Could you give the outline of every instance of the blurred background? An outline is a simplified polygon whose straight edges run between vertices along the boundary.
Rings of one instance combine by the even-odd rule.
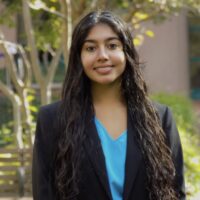
[[[200,184],[200,1],[194,0],[72,0],[0,0],[0,199],[31,199],[31,167],[32,147],[34,140],[34,133],[37,114],[39,107],[59,99],[63,80],[67,67],[72,30],[78,20],[90,11],[99,9],[112,11],[126,21],[130,27],[134,37],[133,41],[139,53],[142,71],[149,88],[151,98],[167,105],[172,109],[180,134],[184,155],[186,186],[187,195],[189,200],[200,200]]]

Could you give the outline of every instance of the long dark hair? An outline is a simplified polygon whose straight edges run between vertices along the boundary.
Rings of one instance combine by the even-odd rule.
[[[94,116],[94,110],[91,98],[90,82],[83,70],[81,59],[81,51],[84,41],[92,27],[99,23],[104,23],[110,26],[118,36],[122,43],[126,59],[126,68],[122,75],[122,82],[121,86],[122,92],[126,101],[131,120],[136,129],[135,137],[141,150],[145,163],[147,178],[147,188],[149,192],[149,198],[152,200],[174,200],[178,199],[174,187],[174,181],[175,171],[171,156],[170,150],[166,144],[166,140],[165,135],[160,125],[158,115],[148,97],[146,85],[141,75],[139,64],[139,59],[133,43],[133,39],[130,31],[127,25],[121,20],[109,12],[105,11],[91,12],[80,21],[75,28],[73,33],[68,66],[68,70],[63,84],[61,107],[59,117],[59,135],[58,144],[55,162],[55,180],[57,191],[57,199],[62,200],[76,199],[76,197],[79,192],[78,184],[79,178],[79,167],[84,155],[82,147],[83,142],[86,137],[84,133],[85,127],[89,118],[86,116]]]

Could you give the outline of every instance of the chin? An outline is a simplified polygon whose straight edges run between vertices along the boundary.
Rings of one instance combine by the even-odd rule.
[[[117,82],[115,81],[117,80],[109,79],[106,79],[102,80],[97,80],[93,81],[97,84],[104,85],[109,85]]]

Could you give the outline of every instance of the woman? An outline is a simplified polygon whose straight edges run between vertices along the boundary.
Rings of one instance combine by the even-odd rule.
[[[129,30],[124,22],[109,12],[99,12],[91,12],[79,22],[73,33],[67,73],[64,82],[61,101],[41,108],[38,118],[33,155],[33,196],[35,200],[63,200],[67,199],[88,200],[133,200],[170,200],[185,199],[183,171],[183,161],[180,141],[178,133],[170,111],[167,107],[150,101],[148,97],[146,85],[141,75],[138,56],[133,45],[133,39]]]

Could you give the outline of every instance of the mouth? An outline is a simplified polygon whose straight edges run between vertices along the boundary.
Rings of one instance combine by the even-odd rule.
[[[115,66],[113,65],[108,65],[106,66],[102,66],[94,67],[94,70],[99,74],[104,75],[108,74],[113,70],[111,69]]]
[[[108,65],[104,66],[99,66],[92,68],[95,70],[101,69],[112,68],[115,66],[113,65]]]

